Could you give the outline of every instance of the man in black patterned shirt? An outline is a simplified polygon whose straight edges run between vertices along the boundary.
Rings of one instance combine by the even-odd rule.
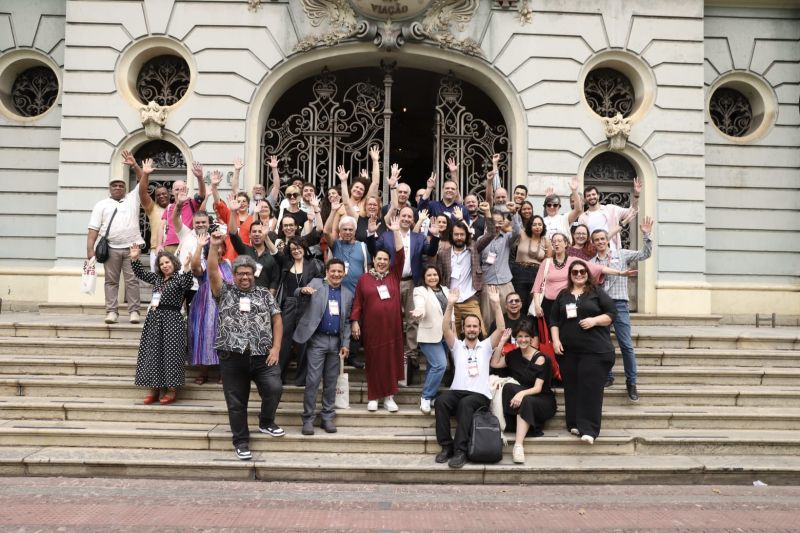
[[[224,394],[227,406],[235,453],[239,459],[248,460],[252,458],[249,446],[249,430],[247,422],[247,410],[251,380],[255,382],[262,400],[258,430],[274,437],[282,437],[286,432],[275,423],[275,415],[282,392],[281,370],[278,364],[283,328],[279,305],[267,288],[256,286],[255,279],[256,262],[248,255],[240,255],[232,264],[234,284],[224,283],[218,267],[219,261],[217,247],[225,238],[219,231],[211,236],[212,244],[209,248],[208,261],[208,271],[211,290],[218,307],[218,318],[215,348],[218,352]]]

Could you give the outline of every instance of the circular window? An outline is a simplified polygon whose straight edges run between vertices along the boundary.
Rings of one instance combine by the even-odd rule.
[[[22,117],[34,117],[42,114],[52,107],[58,97],[59,87],[58,79],[55,73],[47,66],[37,66],[26,69],[17,76],[12,86],[11,95],[14,108]]]
[[[15,121],[29,121],[36,120],[57,105],[60,91],[59,67],[47,56],[31,50],[16,50],[3,55],[0,59],[0,113]]]
[[[729,140],[741,143],[753,141],[763,136],[775,122],[777,111],[777,100],[770,86],[761,78],[749,73],[737,72],[723,75],[709,88],[707,106],[710,120],[717,131]]]
[[[600,68],[591,71],[587,76],[584,83],[584,92],[587,103],[595,113],[603,117],[611,118],[619,114],[627,118],[632,112],[635,101],[635,91],[633,85],[625,75],[615,69],[607,68]]]
[[[618,114],[635,121],[648,111],[655,101],[656,85],[652,70],[641,58],[628,52],[607,50],[596,54],[585,63],[578,79],[580,97],[594,114],[603,118],[612,118]]]
[[[181,57],[170,55],[162,55],[151,59],[144,63],[137,77],[136,88],[140,101],[145,104],[154,101],[162,106],[172,106],[184,97],[188,89],[191,77],[188,63]]]

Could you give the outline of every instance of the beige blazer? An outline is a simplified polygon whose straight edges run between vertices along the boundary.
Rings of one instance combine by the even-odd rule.
[[[414,307],[416,311],[422,311],[423,315],[419,323],[417,333],[417,342],[432,343],[436,343],[441,341],[443,337],[442,327],[443,315],[439,302],[431,289],[424,286],[414,287],[413,294]],[[449,291],[447,287],[441,286],[445,298],[449,295]]]

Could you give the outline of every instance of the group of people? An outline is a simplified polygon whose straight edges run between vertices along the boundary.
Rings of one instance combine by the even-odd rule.
[[[139,183],[128,193],[124,181],[112,178],[108,197],[95,205],[89,224],[86,260],[92,259],[99,236],[105,238],[111,251],[105,265],[106,323],[119,321],[117,295],[123,275],[130,322],[141,321],[138,279],[152,285],[152,294],[141,337],[135,383],[148,389],[143,403],[172,404],[185,380],[186,364],[199,367],[195,381],[200,386],[218,364],[237,457],[250,460],[247,408],[251,382],[255,382],[262,400],[258,431],[278,438],[286,433],[274,420],[292,358],[296,361],[294,384],[305,388],[301,433],[314,435],[319,384],[323,384],[319,428],[336,433],[335,386],[342,364],[365,367],[369,411],[399,411],[394,395],[408,382],[408,370],[424,356],[426,369],[418,408],[427,415],[435,411],[437,439],[442,448],[435,460],[457,469],[465,464],[473,413],[499,394],[505,426],[516,432],[513,460],[524,463],[524,437],[542,435],[543,425],[557,412],[553,388],[558,367],[564,388],[567,429],[589,444],[599,435],[604,387],[613,384],[614,353],[609,326],[613,324],[623,357],[628,398],[637,402],[636,361],[631,340],[627,280],[652,250],[652,220],[645,218],[641,225],[644,246],[638,251],[621,249],[620,228],[635,218],[641,186],[637,179],[630,208],[600,204],[598,189],[588,186],[580,196],[577,177],[570,180],[571,211],[562,213],[560,198],[548,188],[542,216],[535,214],[525,185],[515,187],[511,199],[497,179],[500,154],[493,155],[482,198],[458,193],[458,162],[449,158],[439,199],[433,198],[438,178],[434,172],[413,198],[395,163],[384,178],[391,198],[381,199],[382,172],[378,147],[370,148],[371,169],[352,179],[346,168],[337,168],[338,184],[318,192],[314,184],[294,178],[282,192],[278,156],[270,157],[272,184],[269,194],[261,183],[253,187],[251,196],[238,188],[242,161],[235,161],[229,196],[220,198],[221,171],[211,171],[208,192],[201,164],[192,164],[199,191],[191,198],[184,181],[173,182],[171,194],[161,186],[148,193],[153,164],[123,152],[123,161],[134,170]],[[140,261],[144,243],[138,224],[140,207],[148,215],[151,229],[149,270]],[[551,336],[554,355],[540,352],[540,340]],[[452,369],[452,386],[439,392],[449,363]],[[449,425],[456,418],[455,436]]]

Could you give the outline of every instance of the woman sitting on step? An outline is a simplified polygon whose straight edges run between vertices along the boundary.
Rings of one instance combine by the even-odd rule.
[[[174,254],[167,252],[160,252],[156,258],[157,273],[145,271],[139,260],[140,248],[133,244],[130,248],[130,256],[133,271],[138,278],[154,286],[151,301],[151,306],[145,321],[139,346],[135,382],[138,386],[150,387],[150,392],[145,397],[143,403],[147,405],[158,400],[163,405],[175,402],[177,387],[184,386],[187,347],[187,332],[186,323],[181,313],[181,307],[185,292],[192,288],[192,274],[188,269],[191,256],[187,257],[183,271],[179,271],[181,265]],[[162,388],[168,389],[159,400],[159,395]]]

